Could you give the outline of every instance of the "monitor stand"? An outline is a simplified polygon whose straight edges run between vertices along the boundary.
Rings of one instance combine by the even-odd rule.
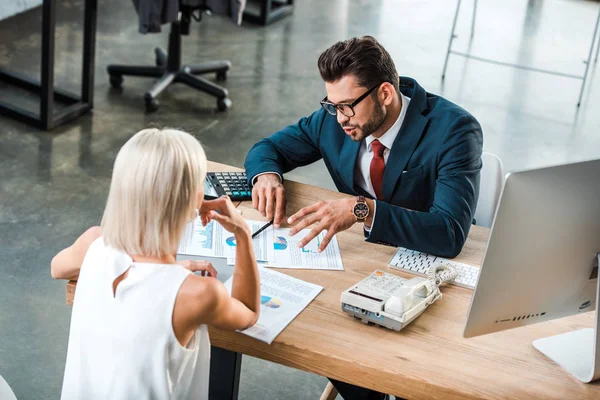
[[[600,378],[600,340],[599,317],[600,285],[600,278],[597,278],[596,303],[596,308],[593,328],[589,328],[578,330],[555,336],[535,340],[533,344],[535,348],[578,379],[586,383],[593,381]],[[600,253],[597,260],[600,264]]]

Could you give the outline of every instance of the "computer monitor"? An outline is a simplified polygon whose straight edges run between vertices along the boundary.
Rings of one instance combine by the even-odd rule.
[[[599,293],[598,276],[598,254],[600,250],[600,160],[590,161],[511,173],[507,175],[476,287],[472,298],[464,334],[466,338],[595,310]],[[596,315],[594,327],[534,341],[534,347],[582,381],[587,382],[600,378],[600,358],[598,348],[598,315]]]

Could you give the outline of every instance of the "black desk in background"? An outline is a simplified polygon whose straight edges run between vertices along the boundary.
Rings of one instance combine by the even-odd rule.
[[[0,101],[0,114],[6,115],[45,130],[50,130],[57,126],[70,121],[89,111],[93,106],[96,22],[97,8],[97,0],[84,0],[83,49],[83,58],[81,86],[81,95],[74,94],[54,87],[54,53],[56,18],[56,0],[44,0],[42,15],[42,38],[41,49],[42,55],[41,82],[15,72],[0,68],[0,80],[10,84],[38,94],[40,98],[38,113],[4,102]],[[55,101],[67,105],[59,111],[55,111]]]
[[[243,20],[246,21],[262,25],[267,25],[292,14],[294,6],[294,0],[247,0],[246,6],[243,15]]]
[[[35,112],[8,102],[0,100],[0,114],[8,116],[37,127],[44,130],[50,130],[58,126],[71,121],[84,114],[93,108],[94,75],[95,63],[95,45],[97,22],[97,10],[98,0],[84,0],[83,51],[81,86],[81,94],[77,95],[54,87],[55,30],[56,26],[56,0],[43,0],[41,58],[42,65],[40,82],[25,75],[0,67],[0,80],[11,85],[33,92],[39,96],[39,112]],[[291,14],[293,10],[293,0],[258,0],[259,14],[254,14],[252,4],[244,15],[244,20],[255,23],[265,25]],[[55,102],[65,104],[57,112]]]

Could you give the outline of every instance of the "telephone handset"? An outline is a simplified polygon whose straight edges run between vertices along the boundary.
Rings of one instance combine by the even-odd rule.
[[[364,323],[372,323],[380,325],[399,331],[426,310],[428,306],[442,297],[439,286],[443,283],[454,279],[457,275],[450,265],[438,264],[432,267],[429,278],[418,277],[410,279],[405,279],[398,276],[377,270],[357,284],[343,292],[341,299],[343,311],[348,313],[359,319]]]
[[[384,311],[391,314],[401,317],[406,314],[410,314],[419,313],[425,310],[427,306],[441,296],[439,289],[431,280],[420,277],[404,281],[403,286],[396,290],[384,304]],[[428,302],[433,296],[435,297],[432,301]]]

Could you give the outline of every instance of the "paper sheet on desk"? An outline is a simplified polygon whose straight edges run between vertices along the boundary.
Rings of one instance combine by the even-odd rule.
[[[322,232],[302,249],[298,248],[298,244],[310,231],[310,229],[305,229],[292,236],[289,235],[290,228],[285,228],[273,229],[269,228],[273,238],[274,262],[267,261],[260,264],[269,267],[295,269],[343,270],[344,270],[338,243],[336,235],[333,237],[326,249],[322,253],[318,253],[317,250],[326,233]],[[228,257],[228,265],[235,265],[235,259]]]
[[[231,259],[235,259],[236,243],[234,235],[227,231],[218,223],[214,221],[210,222],[204,227],[199,217],[188,225],[180,243],[178,250],[178,254],[185,254],[209,257],[221,257]],[[272,230],[267,229],[252,240],[256,259],[261,261],[270,262],[274,262],[274,247],[270,244],[274,242]],[[255,232],[266,223],[259,221],[246,220],[249,226],[251,232]]]
[[[320,293],[323,287],[294,278],[279,272],[259,267],[261,286],[260,290],[261,300],[260,318],[255,325],[240,332],[263,342],[270,344],[301,311]],[[231,294],[233,276],[224,284]]]

